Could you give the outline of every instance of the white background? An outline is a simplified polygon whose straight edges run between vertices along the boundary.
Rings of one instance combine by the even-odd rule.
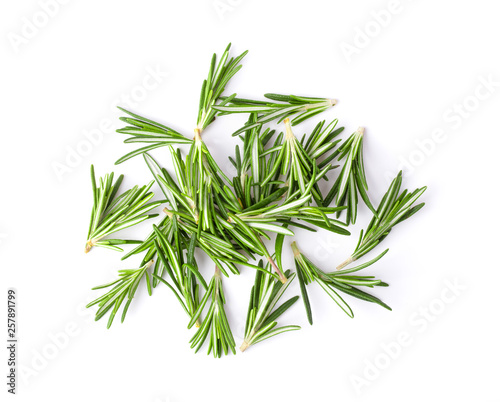
[[[498,264],[494,255],[498,242],[498,177],[500,69],[498,9],[494,1],[401,1],[394,7],[387,1],[152,1],[70,1],[44,12],[40,2],[2,2],[0,16],[2,30],[0,75],[2,111],[0,253],[2,293],[13,286],[18,294],[19,377],[17,387],[18,401],[230,401],[281,400],[348,401],[498,401]],[[114,161],[133,147],[112,131],[121,125],[114,104],[129,96],[134,103],[132,109],[190,134],[195,124],[199,90],[213,52],[220,53],[231,40],[234,54],[250,49],[243,68],[227,89],[244,97],[261,97],[265,91],[334,97],[340,103],[319,118],[339,118],[345,137],[361,125],[366,127],[365,156],[371,198],[378,204],[389,180],[403,164],[405,186],[411,189],[428,184],[425,208],[415,217],[396,228],[384,242],[391,252],[368,271],[390,283],[390,287],[372,291],[393,307],[393,312],[349,298],[356,316],[350,320],[317,286],[309,287],[315,323],[308,326],[301,300],[280,322],[301,325],[304,329],[274,338],[236,355],[218,360],[190,351],[186,317],[166,287],[159,286],[150,299],[141,288],[123,325],[117,322],[107,331],[104,320],[95,324],[83,305],[101,293],[89,289],[114,278],[117,269],[135,267],[137,260],[120,261],[120,254],[104,249],[83,252],[91,204],[89,165],[94,162],[98,176],[113,170],[127,175],[123,188],[151,180],[141,157],[113,168]],[[349,255],[370,215],[363,207],[350,237],[297,233],[298,244],[319,266],[328,271]],[[240,345],[253,272],[243,268],[241,276],[226,279],[227,309],[236,341]],[[229,136],[244,118],[219,119],[205,134],[205,140],[221,165],[230,172],[226,159],[237,141]],[[148,234],[148,222],[125,234],[133,237]],[[166,167],[170,161],[165,150],[154,153]],[[1,361],[2,384],[6,384],[6,355]],[[85,133],[93,130],[95,145],[87,146]],[[298,126],[299,135],[311,129],[313,121]],[[404,346],[394,346],[403,332],[407,334]],[[298,294],[298,283],[293,283],[288,295]],[[1,385],[2,401],[6,399],[6,385]],[[207,278],[213,268],[203,263]],[[77,150],[85,155],[80,158],[70,155]],[[152,70],[162,72],[152,81]],[[292,262],[287,248],[287,265]]]

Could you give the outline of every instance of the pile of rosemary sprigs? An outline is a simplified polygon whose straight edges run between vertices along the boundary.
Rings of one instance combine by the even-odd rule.
[[[87,306],[97,305],[96,321],[109,312],[108,328],[123,303],[122,322],[143,278],[149,294],[160,282],[171,290],[188,316],[188,327],[196,326],[197,330],[189,343],[197,352],[208,338],[208,352],[218,357],[231,351],[235,354],[235,343],[226,314],[223,287],[230,281],[223,278],[240,273],[238,267],[255,268],[255,281],[251,290],[242,351],[256,343],[283,332],[301,329],[295,325],[278,326],[277,319],[300,298],[295,296],[280,304],[280,299],[297,276],[308,321],[313,323],[307,288],[314,281],[352,318],[354,313],[343,298],[347,295],[391,309],[384,302],[363,290],[363,287],[388,286],[384,281],[358,272],[379,260],[388,250],[384,251],[369,261],[351,268],[346,267],[372,250],[389,234],[393,227],[418,211],[424,204],[414,204],[426,189],[402,190],[402,172],[394,179],[377,208],[370,202],[363,160],[363,128],[359,129],[344,141],[337,138],[344,128],[337,128],[337,120],[319,122],[310,134],[298,139],[292,127],[336,105],[333,99],[273,94],[265,94],[266,100],[252,100],[223,95],[226,84],[239,71],[246,52],[235,58],[229,58],[229,45],[218,62],[214,53],[207,78],[202,85],[197,123],[193,140],[167,126],[122,109],[128,116],[120,118],[127,126],[116,131],[129,136],[124,143],[139,143],[144,145],[119,159],[117,165],[137,155],[142,155],[154,178],[149,184],[118,193],[123,176],[116,179],[112,173],[96,180],[92,165],[91,172],[94,203],[85,251],[95,246],[121,251],[121,244],[137,244],[122,259],[142,252],[144,256],[140,268],[119,270],[117,280],[95,288],[109,290]],[[292,243],[296,272],[282,269],[282,250],[285,236],[293,236],[296,229],[315,231],[318,227],[340,235],[351,235],[346,227],[356,221],[359,198],[374,214],[367,228],[361,232],[354,252],[332,272],[326,272],[312,262]],[[228,178],[212,157],[202,138],[203,132],[217,117],[242,112],[249,120],[233,134],[243,141],[230,159],[237,171],[237,177]],[[109,235],[159,215],[149,213],[161,204],[163,212],[144,241],[110,239]],[[215,270],[210,281],[200,273],[195,256],[198,247],[214,262]],[[173,172],[161,167],[147,151],[166,146],[172,158]],[[319,180],[328,180],[327,173],[338,167],[335,162],[343,165],[325,197],[320,190]],[[166,199],[151,202],[154,195],[150,190],[156,182]],[[277,133],[265,125],[272,122],[284,123],[284,132]],[[276,233],[273,251],[267,245],[272,233]],[[178,145],[189,145],[189,152],[184,156]]]

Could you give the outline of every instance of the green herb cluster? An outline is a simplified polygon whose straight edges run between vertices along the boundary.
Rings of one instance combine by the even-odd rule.
[[[395,178],[376,210],[369,199],[363,157],[364,130],[360,128],[343,142],[338,137],[343,130],[336,119],[330,122],[320,121],[309,135],[295,136],[294,126],[334,106],[334,99],[265,93],[265,100],[253,100],[223,95],[228,82],[241,69],[241,62],[246,53],[231,58],[229,45],[220,58],[213,56],[207,77],[202,85],[196,126],[193,139],[169,127],[121,108],[128,115],[120,119],[127,125],[117,131],[128,136],[124,142],[141,145],[119,159],[118,164],[141,154],[154,179],[146,186],[133,188],[117,195],[123,176],[113,183],[113,172],[96,182],[93,165],[91,171],[94,204],[85,252],[96,246],[122,251],[117,245],[130,243],[137,245],[121,259],[142,254],[140,268],[119,271],[119,279],[94,289],[111,288],[106,293],[88,305],[98,305],[96,321],[109,312],[108,328],[123,303],[122,321],[143,278],[149,294],[161,283],[171,290],[187,315],[187,326],[198,328],[190,343],[196,352],[208,342],[208,352],[217,357],[235,351],[235,343],[225,310],[226,302],[223,289],[242,268],[255,270],[255,281],[251,291],[242,350],[275,335],[301,328],[295,325],[278,326],[278,318],[300,298],[295,296],[280,304],[280,299],[297,276],[308,320],[312,325],[312,313],[306,286],[315,281],[352,318],[353,312],[340,293],[389,308],[384,302],[358,287],[388,286],[385,282],[370,276],[351,275],[377,262],[388,250],[366,263],[341,271],[325,272],[304,256],[293,241],[292,248],[297,271],[283,270],[282,257],[285,236],[294,236],[296,230],[315,231],[319,228],[344,236],[350,235],[347,227],[356,221],[359,195],[374,216],[366,230],[361,232],[358,244],[350,257],[336,268],[341,269],[366,254],[380,243],[396,224],[416,213],[424,204],[413,205],[426,188],[401,192],[402,174]],[[236,177],[227,177],[212,156],[203,139],[205,129],[219,117],[234,113],[247,115],[248,120],[232,134],[241,140],[230,160],[236,170]],[[146,213],[160,206],[164,209],[145,240],[107,239],[109,235],[158,215]],[[208,284],[198,266],[196,255],[201,250],[213,263],[215,271]],[[148,152],[164,146],[172,161],[170,170],[161,166]],[[320,189],[328,185],[331,171],[339,167],[334,161],[344,164],[325,197]],[[164,200],[149,202],[154,195],[149,191],[154,182],[163,194]],[[278,133],[269,127],[268,123],[279,123],[284,130]]]

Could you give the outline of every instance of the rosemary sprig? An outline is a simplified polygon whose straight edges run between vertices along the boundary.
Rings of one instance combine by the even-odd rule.
[[[385,283],[372,276],[347,275],[363,269],[373,264],[385,255],[388,250],[366,263],[358,266],[347,271],[326,273],[319,268],[314,264],[303,254],[299,250],[294,241],[291,246],[293,251],[297,274],[308,320],[311,325],[313,324],[312,313],[306,286],[315,281],[337,304],[352,319],[354,315],[351,308],[339,294],[338,292],[342,292],[359,299],[378,304],[390,310],[392,309],[379,299],[355,287],[360,286],[372,287],[377,286],[389,286]]]
[[[317,267],[292,244],[297,273],[282,268],[282,251],[285,236],[293,236],[296,228],[314,231],[320,228],[342,235],[351,235],[346,227],[356,219],[359,194],[374,216],[352,255],[339,269],[366,254],[388,235],[393,226],[417,212],[424,204],[413,205],[426,188],[400,194],[401,172],[394,181],[376,211],[370,203],[363,161],[363,129],[356,131],[336,149],[343,127],[337,128],[337,120],[319,122],[310,134],[296,137],[291,127],[337,104],[333,99],[267,94],[265,101],[244,99],[223,94],[229,81],[241,68],[241,62],[247,52],[233,58],[229,57],[229,44],[218,61],[214,53],[207,76],[203,82],[193,140],[169,127],[121,108],[128,116],[120,118],[128,125],[117,132],[131,136],[124,142],[145,144],[119,159],[118,164],[142,153],[154,180],[146,186],[132,188],[117,196],[123,175],[113,182],[113,173],[101,178],[97,187],[93,166],[91,170],[94,202],[85,252],[95,245],[121,251],[118,244],[139,243],[121,259],[142,253],[140,268],[120,270],[118,280],[96,288],[111,288],[88,305],[99,305],[96,321],[109,312],[108,329],[125,299],[122,322],[143,277],[149,294],[160,283],[165,284],[174,294],[189,317],[188,328],[199,327],[189,343],[197,352],[209,337],[208,352],[217,357],[235,352],[235,344],[224,308],[225,302],[221,275],[238,274],[240,266],[255,268],[256,274],[250,298],[242,351],[256,343],[283,332],[299,329],[296,325],[277,327],[277,319],[298,300],[296,295],[278,307],[279,300],[297,275],[308,319],[312,325],[312,313],[306,286],[315,281],[352,318],[352,310],[343,298],[342,293],[389,308],[384,302],[359,288],[388,285],[375,277],[356,273],[381,259],[387,250],[368,262],[343,271],[325,272]],[[215,161],[202,137],[204,130],[219,116],[234,113],[248,113],[248,121],[233,134],[242,140],[231,160],[237,171],[236,177],[229,179]],[[156,216],[147,212],[164,203],[163,214],[143,241],[104,238],[112,233]],[[215,272],[208,286],[198,267],[194,252],[198,247],[215,263]],[[318,182],[326,179],[335,159],[345,163],[328,196],[323,197]],[[172,160],[173,171],[162,168],[148,152],[158,147],[168,147]],[[166,199],[150,203],[153,193],[149,190],[155,181]],[[264,125],[271,122],[284,123],[284,132],[277,133]],[[344,209],[347,214],[346,223],[332,218],[332,214],[340,215]],[[266,241],[276,236],[274,253]],[[180,145],[190,145],[186,155],[181,152]],[[267,260],[264,268],[263,260],[253,263],[261,255]]]
[[[117,130],[117,133],[132,135],[123,142],[128,143],[143,143],[150,144],[135,150],[123,156],[114,163],[119,164],[133,157],[144,153],[156,148],[174,144],[178,145],[183,144],[190,144],[194,141],[185,137],[173,129],[169,127],[133,113],[121,107],[117,108],[133,117],[122,117],[119,119],[130,125]]]
[[[108,330],[113,322],[115,316],[124,300],[127,300],[122,312],[121,320],[122,324],[141,280],[145,276],[149,295],[153,294],[152,293],[150,276],[148,270],[153,263],[152,260],[137,269],[131,269],[119,270],[119,279],[107,284],[101,285],[93,288],[93,290],[107,288],[113,286],[108,292],[93,301],[86,306],[87,308],[97,304],[99,308],[96,313],[95,321],[99,321],[110,309],[111,311],[108,321],[107,326]]]
[[[182,215],[182,219],[176,217],[177,215],[181,216],[179,211],[176,215],[166,209],[164,211],[169,217],[171,221],[177,220],[177,226],[178,230],[182,231],[187,238],[191,238],[193,235],[197,235],[196,242],[196,246],[202,249],[212,260],[226,276],[228,275],[224,268],[223,268],[225,264],[233,274],[240,274],[235,264],[247,265],[251,266],[253,265],[247,263],[248,258],[239,252],[236,248],[234,244],[223,238],[219,238],[205,231],[200,231],[198,227],[192,222],[188,221],[189,217],[186,215]]]
[[[203,83],[200,96],[199,109],[197,121],[197,126],[195,130],[195,138],[210,124],[214,121],[216,113],[216,108],[215,103],[221,96],[228,82],[241,68],[240,62],[248,52],[247,50],[237,57],[228,60],[231,44],[229,44],[223,53],[216,67],[217,55],[214,53],[211,61],[207,79]],[[235,95],[222,101],[221,107],[230,102]]]
[[[268,163],[266,159],[265,147],[271,138],[276,132],[268,128],[264,130],[259,126],[249,130],[245,135],[239,136],[243,143],[242,150],[237,144],[235,148],[235,158],[229,157],[229,159],[235,167],[238,175],[233,179],[232,184],[236,195],[240,201],[243,209],[248,208],[263,200],[277,189],[278,185],[269,185],[262,188],[260,184],[263,180],[266,172]],[[254,112],[249,117],[249,122],[254,122],[257,116]]]
[[[336,104],[336,100],[324,98],[308,97],[268,93],[263,96],[274,102],[243,99],[234,97],[232,98],[222,98],[228,105],[222,105],[214,106],[213,109],[219,111],[220,115],[236,113],[258,113],[258,118],[253,122],[249,122],[232,134],[234,136],[238,135],[243,132],[274,120],[280,121],[288,117],[299,114],[293,118],[291,125],[295,125],[307,119],[328,109]]]
[[[191,348],[195,348],[195,354],[201,347],[208,336],[209,338],[208,355],[211,351],[214,357],[221,357],[223,352],[226,356],[230,350],[235,355],[235,343],[224,309],[225,299],[223,291],[221,272],[216,266],[214,275],[203,298],[200,303],[188,326],[189,329],[196,323],[209,299],[211,299],[210,307],[201,325],[191,340]]]
[[[157,240],[154,240],[155,249],[162,266],[168,273],[173,285],[170,284],[158,274],[153,274],[154,278],[164,283],[174,294],[189,317],[192,318],[198,306],[199,300],[199,287],[197,278],[205,290],[207,285],[204,279],[199,272],[194,256],[194,252],[196,243],[196,233],[191,237],[190,242],[187,248],[186,263],[183,254],[184,247],[180,231],[174,231],[175,236],[174,247],[163,234],[157,226],[153,225],[154,230],[157,236]],[[173,220],[174,224],[177,221]]]
[[[364,128],[360,127],[357,131],[348,138],[339,148],[334,155],[339,155],[338,160],[346,158],[345,163],[340,174],[325,199],[325,204],[329,205],[335,196],[337,206],[343,205],[347,205],[347,222],[355,223],[357,215],[358,192],[368,208],[375,214],[377,214],[367,194],[368,188],[365,173],[363,158],[363,148]]]
[[[338,271],[364,255],[379,244],[390,232],[394,226],[410,217],[421,209],[426,204],[423,203],[413,206],[416,201],[425,191],[427,187],[418,188],[411,193],[406,189],[400,193],[402,181],[402,171],[400,171],[393,181],[382,199],[376,212],[365,231],[361,230],[358,243],[352,255],[337,267]]]
[[[124,251],[116,245],[131,243],[138,243],[138,241],[130,240],[111,239],[103,240],[104,237],[121,230],[139,223],[147,219],[158,216],[158,214],[145,214],[149,211],[162,204],[162,201],[147,203],[155,194],[149,191],[154,181],[152,181],[148,185],[140,187],[136,186],[126,191],[116,198],[116,195],[123,179],[123,174],[113,183],[114,173],[108,174],[99,179],[99,187],[97,187],[93,165],[91,165],[91,177],[93,193],[93,205],[90,223],[85,250],[87,254],[93,246],[103,247],[119,251]]]
[[[289,199],[298,189],[298,193],[303,195],[311,192],[317,204],[323,206],[323,201],[322,196],[316,184],[319,179],[323,177],[333,167],[328,164],[319,171],[316,161],[312,159],[295,136],[292,130],[291,124],[289,119],[285,117],[284,122],[286,130],[286,135],[277,155],[273,166],[261,184],[263,186],[275,177],[279,170],[281,174],[286,176],[286,181],[289,188],[288,197]],[[312,155],[317,154],[318,157],[322,155],[314,145],[319,145],[318,143],[311,146]],[[327,138],[329,133],[327,130],[326,135],[322,138]]]
[[[285,285],[268,274],[272,272],[270,264],[266,264],[265,272],[257,269],[254,284],[251,290],[245,329],[245,336],[244,341],[240,347],[241,352],[246,350],[249,346],[284,332],[300,329],[300,326],[290,325],[276,328],[277,324],[277,319],[297,301],[298,295],[291,298],[275,309],[276,305],[296,275],[286,270],[285,275],[288,280]],[[259,261],[259,267],[263,266],[262,261]]]
[[[276,264],[267,248],[261,238],[265,234],[261,231],[252,227],[244,221],[235,215],[230,213],[229,218],[230,224],[227,228],[233,236],[241,241],[254,253],[265,256],[279,276],[282,283],[286,283],[287,279],[281,269]],[[279,226],[271,225],[267,225],[266,229],[268,230],[272,229],[274,231],[279,232],[281,228]]]
[[[214,121],[216,112],[213,108],[216,102],[222,94],[228,81],[241,69],[240,62],[247,52],[242,53],[239,57],[228,59],[231,44],[229,43],[216,67],[216,54],[213,55],[207,79],[203,83],[201,91],[197,124],[195,131],[194,141],[191,146],[184,164],[179,155],[171,148],[179,184],[191,201],[191,208],[194,212],[196,224],[200,223],[201,230],[209,230],[215,235],[214,218],[213,214],[216,208],[214,200],[215,193],[225,198],[229,189],[225,188],[223,180],[230,182],[213,158],[201,137],[202,131]],[[222,101],[221,105],[225,105],[232,97]]]
[[[191,207],[194,212],[196,224],[200,223],[201,229],[210,231],[215,234],[213,223],[213,213],[216,207],[214,197],[215,193],[226,199],[229,189],[226,185],[225,187],[222,177],[229,183],[229,180],[222,171],[213,158],[201,137],[197,136],[187,156],[185,164],[179,161],[178,165],[182,167],[184,171],[184,183],[180,183],[181,188],[184,186],[187,191],[186,195],[189,196],[193,203]],[[180,181],[182,176],[178,173],[176,178]]]
[[[335,119],[325,126],[325,122],[324,120],[318,123],[307,139],[305,135],[300,139],[304,149],[312,160],[318,161],[318,169],[321,170],[334,159],[337,154],[337,152],[330,153],[341,140],[339,139],[335,139],[344,129],[344,127],[336,128],[339,120]],[[323,158],[320,163],[319,160],[320,158]]]
[[[253,251],[260,255],[264,255],[278,274],[282,282],[285,283],[286,279],[281,269],[277,266],[269,252],[260,238],[260,236],[266,236],[266,230],[280,234],[294,236],[293,232],[285,226],[279,226],[279,224],[289,224],[299,226],[303,226],[291,221],[292,218],[298,219],[326,229],[339,234],[350,234],[347,230],[338,225],[345,225],[341,222],[329,218],[325,215],[336,212],[340,209],[338,208],[302,207],[311,197],[311,195],[307,195],[297,200],[288,201],[279,206],[275,204],[256,210],[255,209],[237,214],[228,213],[229,217],[228,221],[231,225],[226,227],[236,236],[240,235],[243,239],[247,239],[246,243]],[[226,225],[226,223],[221,221],[221,224]]]
[[[180,231],[186,239],[190,239],[196,233],[196,246],[202,249],[219,267],[226,276],[227,273],[222,266],[226,265],[235,275],[239,273],[235,263],[247,265],[248,258],[241,254],[234,245],[225,235],[224,228],[220,226],[220,220],[227,224],[220,216],[220,209],[227,210],[220,201],[217,205],[217,212],[212,199],[209,210],[208,231],[202,230],[197,209],[193,199],[189,194],[195,189],[187,181],[186,165],[180,158],[179,154],[172,151],[173,159],[177,174],[177,183],[165,169],[161,169],[151,156],[145,155],[146,160],[155,178],[169,201],[171,211],[165,207],[164,211],[168,218],[159,229],[171,240],[176,232]],[[140,252],[147,248],[151,249],[157,233],[152,233],[146,240],[144,244],[132,252]]]
[[[326,217],[328,214],[335,213],[347,207],[324,207],[304,206],[310,200],[311,196],[310,194],[295,200],[288,200],[284,203],[280,205],[275,204],[266,206],[264,208],[247,210],[236,215],[239,219],[250,224],[255,227],[259,227],[263,228],[271,222],[285,223],[296,225],[291,219],[298,219],[338,234],[346,235],[350,235],[350,232],[343,228],[347,225],[343,222]],[[288,228],[282,228],[274,230],[270,227],[266,229],[288,235],[294,235]]]

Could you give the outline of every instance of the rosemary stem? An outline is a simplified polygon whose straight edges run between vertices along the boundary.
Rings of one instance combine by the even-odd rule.
[[[86,244],[85,249],[85,253],[87,253],[92,249],[93,245],[94,245],[92,240],[89,240]]]
[[[245,180],[247,176],[247,173],[243,172],[242,172],[240,176],[240,182],[243,189],[245,185]]]
[[[250,345],[251,347],[251,342],[252,338],[255,334],[257,332],[258,328],[254,328],[250,333],[249,335],[245,337],[243,342],[240,347],[241,352],[244,352]]]
[[[164,208],[163,211],[170,219],[173,219],[174,213],[166,208]],[[181,223],[183,223],[183,222],[179,216],[177,216],[177,221]]]
[[[333,99],[329,99],[324,102],[318,103],[313,103],[307,104],[303,107],[303,111],[308,111],[309,109],[321,107],[331,107],[336,105],[337,104],[337,100]]]
[[[292,130],[291,125],[289,118],[285,118],[283,122],[284,122],[286,130],[286,137],[285,137],[287,140],[296,138]]]
[[[300,254],[300,252],[297,246],[295,241],[291,243],[291,247],[293,252],[294,257],[298,257]]]
[[[241,345],[240,347],[240,351],[243,352],[250,346],[245,340]]]
[[[351,256],[342,263],[336,267],[336,270],[340,270],[352,262],[356,259]]]
[[[277,273],[278,273],[280,280],[283,284],[287,282],[287,279],[270,256],[268,256],[267,259]]]

